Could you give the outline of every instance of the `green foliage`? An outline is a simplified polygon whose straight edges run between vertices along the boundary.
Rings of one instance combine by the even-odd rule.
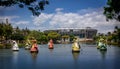
[[[70,41],[74,41],[72,40],[76,37],[74,35],[70,35]]]
[[[3,36],[7,38],[5,39],[9,39],[11,37],[13,30],[12,26],[10,25],[12,24],[0,23],[0,36]]]
[[[0,49],[10,49],[11,48],[11,44],[9,43],[5,44],[0,44]]]
[[[39,16],[41,11],[44,10],[44,6],[47,4],[49,4],[48,0],[0,0],[0,6],[9,7],[16,5],[17,5],[21,8],[27,7],[29,11],[30,10],[33,14],[35,16]]]
[[[10,43],[6,43],[5,45],[5,49],[10,49],[12,47]]]
[[[30,39],[32,37],[36,39],[38,43],[41,43],[49,41],[48,40],[47,36],[45,35],[43,34],[45,33],[41,33],[43,32],[32,30],[34,31],[31,31],[27,38],[28,39]]]
[[[0,49],[3,49],[4,47],[4,45],[2,44],[0,44]]]
[[[25,38],[26,37],[22,34],[17,33],[12,35],[11,34],[11,39],[14,40],[24,40]]]
[[[107,6],[104,7],[104,14],[106,17],[108,22],[109,19],[115,19],[119,21],[120,21],[120,7],[119,9],[120,4],[120,0],[108,0],[107,2]]]
[[[94,36],[94,40],[98,41],[100,37],[101,36]]]
[[[111,41],[112,40],[112,36],[110,35],[108,36],[107,37],[107,41]]]
[[[4,28],[5,32],[5,36],[8,38],[10,38],[11,34],[12,36],[13,29],[11,25],[9,24],[5,26],[7,27]]]
[[[105,35],[106,34],[101,34],[103,35],[99,34],[98,36],[95,36],[95,40],[97,41],[101,38],[105,39],[109,45],[110,44],[120,45],[119,42],[120,44],[120,28],[119,28],[116,26],[115,25],[114,32],[109,32]]]
[[[41,36],[39,40],[41,43],[45,43],[48,42],[48,37],[45,35],[41,35]]]
[[[19,48],[24,48],[25,46],[25,44],[21,43],[18,44]]]
[[[37,30],[30,31],[30,30],[26,28],[27,29],[19,29],[19,27],[17,27],[13,29],[13,27],[9,24],[4,23],[0,23],[0,42],[2,42],[4,40],[5,41],[10,39],[13,40],[19,41],[19,43],[23,42],[29,40],[27,39],[31,40],[31,38],[32,38],[36,39],[38,43],[47,43],[49,39],[53,39],[55,41],[60,40],[61,35],[56,32],[42,33],[44,32],[36,31]],[[7,39],[2,39],[3,37]],[[21,48],[23,45],[20,45]],[[73,36],[70,37],[73,38]]]
[[[48,34],[48,38],[51,39],[55,40],[53,39],[59,39],[60,38],[60,34],[59,34],[56,32],[49,32]]]
[[[120,43],[120,29],[119,27],[117,34],[118,32],[118,39]]]

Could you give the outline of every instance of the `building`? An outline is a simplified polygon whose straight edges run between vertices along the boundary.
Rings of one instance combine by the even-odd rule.
[[[92,29],[91,27],[88,27],[84,29],[72,28],[65,28],[53,30],[46,30],[43,32],[50,32],[51,31],[56,32],[60,34],[62,35],[60,36],[69,35],[73,35],[79,38],[80,41],[92,41],[94,37],[95,35],[96,37],[97,31],[96,29]],[[68,42],[69,37],[67,40]],[[62,38],[62,40],[63,40],[63,39]],[[66,41],[66,40],[65,39],[65,41]]]

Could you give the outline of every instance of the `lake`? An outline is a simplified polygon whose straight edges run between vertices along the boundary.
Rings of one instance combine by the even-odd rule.
[[[39,47],[39,53],[37,54],[33,53],[32,55],[29,50],[25,50],[24,48],[19,48],[21,49],[17,52],[13,51],[10,49],[0,49],[0,69],[120,69],[120,47],[115,46],[111,46],[113,45],[107,47],[107,51],[100,51],[97,49],[95,44],[81,44],[81,49],[80,53],[72,53],[71,46],[73,44],[56,44],[54,45],[54,49],[48,49],[48,45],[46,44],[42,45],[38,45]]]

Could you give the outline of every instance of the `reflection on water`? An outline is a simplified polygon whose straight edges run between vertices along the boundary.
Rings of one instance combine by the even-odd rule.
[[[80,52],[72,52],[73,58],[73,59],[77,61],[79,57]]]
[[[11,65],[12,63],[12,68],[17,69],[18,67],[17,66],[19,59],[18,60],[19,56],[19,51],[12,51],[12,61]]]
[[[33,60],[36,60],[37,56],[38,53],[34,53],[36,52],[32,53],[31,53]]]
[[[16,51],[13,51],[13,59],[15,64],[18,60],[18,53],[20,52]]]
[[[102,59],[104,60],[106,57],[106,55],[107,51],[100,51]]]
[[[49,49],[50,53],[54,52],[53,51],[53,49]]]
[[[120,69],[120,65],[119,67],[120,61],[120,48],[112,46],[113,47],[108,47],[107,51],[100,51],[96,49],[96,45],[90,44],[91,45],[85,44],[81,44],[81,46],[82,50],[78,53],[74,52],[72,54],[71,44],[56,44],[54,45],[54,49],[48,49],[48,45],[47,44],[45,45],[39,45],[39,53],[29,53],[31,52],[22,48],[20,48],[20,50],[18,52],[9,50],[9,49],[0,50],[0,69]]]

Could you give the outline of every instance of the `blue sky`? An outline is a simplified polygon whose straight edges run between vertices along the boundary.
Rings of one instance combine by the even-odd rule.
[[[26,28],[26,27],[32,30],[40,30],[42,31],[50,29],[68,28],[82,28],[91,27],[96,29],[101,33],[105,33],[109,31],[113,31],[115,25],[120,26],[120,23],[114,20],[112,20],[108,22],[106,22],[105,16],[103,14],[103,8],[106,4],[107,0],[49,0],[50,4],[45,6],[45,10],[43,11],[39,17],[32,16],[32,13],[28,10],[26,8],[22,9],[17,6],[7,7],[9,8],[0,7],[0,21],[2,21],[4,22],[6,18],[8,18],[10,23],[15,27],[18,26],[21,28]]]

